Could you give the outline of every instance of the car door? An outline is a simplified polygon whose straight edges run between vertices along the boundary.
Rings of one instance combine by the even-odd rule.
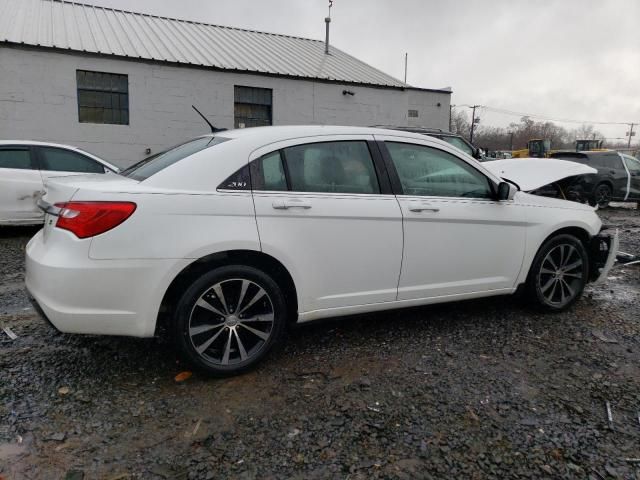
[[[252,154],[251,177],[258,229],[262,251],[282,260],[292,275],[302,302],[298,310],[313,315],[313,311],[395,301],[402,257],[402,219],[398,203],[391,191],[381,158],[372,137],[340,135],[291,140],[260,149]]]
[[[628,179],[628,175],[621,158],[618,152],[603,152],[599,160],[602,167],[598,169],[600,173],[604,173],[612,185],[612,197],[617,200],[624,199],[627,195]]]
[[[634,157],[627,155],[623,155],[623,158],[630,176],[629,195],[628,200],[640,200],[640,161]]]
[[[468,161],[457,155],[455,149],[436,144],[386,136],[375,136],[382,141],[381,149],[402,211],[404,230],[404,252],[397,299],[406,300],[472,294],[480,292],[506,292],[513,288],[522,264],[525,245],[525,227],[524,212],[514,200],[495,201],[491,182],[477,162]]]
[[[91,158],[78,152],[60,147],[40,146],[36,148],[37,152],[40,169],[42,175],[43,181],[53,177],[93,173],[106,173],[108,170],[105,166]]]
[[[6,145],[0,147],[0,223],[7,223],[21,224],[38,223],[42,221],[43,215],[36,205],[37,198],[43,188],[41,175],[34,160],[31,147],[24,145]]]

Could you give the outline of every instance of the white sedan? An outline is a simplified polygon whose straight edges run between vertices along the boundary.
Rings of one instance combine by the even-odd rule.
[[[43,183],[52,177],[92,173],[117,173],[118,168],[91,154],[75,147],[51,143],[19,140],[0,141],[0,225],[23,225],[42,224],[44,217],[43,213],[35,204],[43,191]]]
[[[323,318],[504,294],[523,290],[531,303],[547,311],[563,311],[579,298],[586,283],[606,274],[617,248],[617,235],[601,234],[601,222],[591,206],[519,192],[517,168],[511,168],[509,184],[482,164],[443,141],[417,134],[372,128],[299,126],[295,127],[264,127],[227,131],[197,138],[115,175],[98,175],[49,180],[39,206],[46,211],[45,226],[27,245],[26,285],[40,311],[58,330],[71,333],[152,336],[163,326],[174,338],[185,357],[196,366],[215,375],[235,374],[256,364],[281,337],[287,325]],[[555,163],[549,160],[549,171],[536,180],[548,183],[568,172],[553,173]],[[577,165],[570,174],[589,173],[590,167]],[[540,186],[529,180],[530,190]]]

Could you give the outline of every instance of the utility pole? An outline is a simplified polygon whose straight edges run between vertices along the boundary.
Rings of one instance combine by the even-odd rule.
[[[405,56],[404,74],[404,82],[406,85],[407,79],[407,68],[408,58],[408,54],[406,51]]]
[[[480,105],[474,105],[469,108],[472,108],[472,119],[470,131],[470,142],[473,143],[473,137],[475,125],[475,114],[476,108],[480,108]]]
[[[514,133],[512,130],[510,133],[509,131],[510,137],[510,151],[513,151],[513,139]]]
[[[634,132],[633,133],[633,128],[635,124],[633,123],[631,123],[630,126],[630,130],[628,133],[629,137],[628,140],[628,144],[627,148],[630,148],[631,142],[631,138]]]

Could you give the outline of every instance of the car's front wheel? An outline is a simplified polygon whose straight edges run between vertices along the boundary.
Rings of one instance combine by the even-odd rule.
[[[589,265],[587,252],[581,241],[573,235],[565,234],[560,234],[546,241],[536,255],[529,272],[526,287],[527,297],[534,305],[543,310],[550,311],[561,311],[567,309],[580,297],[587,282]]]
[[[183,294],[177,306],[174,322],[178,347],[191,364],[215,376],[227,376],[240,373],[256,365],[279,340],[285,330],[287,309],[281,289],[269,275],[255,268],[241,265],[220,267],[201,276]]]

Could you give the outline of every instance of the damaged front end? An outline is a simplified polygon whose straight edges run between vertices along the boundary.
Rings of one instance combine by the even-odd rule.
[[[589,281],[596,283],[600,283],[606,280],[608,273],[612,267],[616,260],[619,244],[619,237],[617,228],[614,232],[607,231],[607,227],[603,227],[598,235],[595,236],[590,240],[589,251],[590,264]]]
[[[575,177],[569,177],[528,192],[532,194],[582,203],[588,203],[588,193],[583,187],[580,176]]]
[[[588,192],[583,181],[598,171],[586,165],[564,160],[545,158],[519,158],[485,162],[483,165],[496,175],[517,183],[522,191],[537,195],[556,198],[583,203],[587,201]]]

